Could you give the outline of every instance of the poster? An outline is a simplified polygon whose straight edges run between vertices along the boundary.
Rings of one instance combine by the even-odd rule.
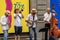
[[[11,11],[12,21],[11,25],[12,23],[11,27],[8,32],[10,33],[14,33],[15,32],[14,29],[14,9],[16,8],[23,9],[22,15],[23,13],[24,17],[22,20],[23,27],[22,28],[22,32],[28,32],[28,28],[26,24],[27,24],[25,21],[26,18],[29,12],[29,0],[0,0],[0,18],[3,16],[6,10],[10,10]],[[0,33],[3,33],[1,23],[0,25]]]
[[[54,9],[56,12],[57,16],[55,18],[59,19],[58,20],[58,28],[60,28],[60,0],[50,0],[50,7],[52,11],[52,4],[54,4]]]

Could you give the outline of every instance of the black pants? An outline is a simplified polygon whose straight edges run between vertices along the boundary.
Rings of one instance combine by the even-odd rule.
[[[50,29],[50,24],[46,23],[45,25],[45,29],[46,27],[47,29],[45,33],[45,40],[48,40],[48,29]]]

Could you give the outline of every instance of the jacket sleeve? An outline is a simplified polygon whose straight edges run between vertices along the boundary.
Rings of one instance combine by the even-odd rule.
[[[28,15],[26,19],[28,21],[30,19],[30,15]]]
[[[4,19],[4,17],[1,18],[1,23],[2,25],[6,25],[6,23]]]
[[[47,20],[47,16],[45,12],[44,17],[44,21]]]

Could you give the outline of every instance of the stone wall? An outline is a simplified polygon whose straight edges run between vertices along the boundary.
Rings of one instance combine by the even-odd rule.
[[[43,16],[46,11],[46,8],[49,7],[50,7],[50,0],[30,0],[30,11],[32,8],[36,8],[37,10],[38,20],[37,25],[37,36],[38,40],[42,40],[43,39],[44,40],[44,36],[45,38],[44,33],[40,32],[39,34],[39,31],[38,33],[39,29],[44,28],[44,25]]]

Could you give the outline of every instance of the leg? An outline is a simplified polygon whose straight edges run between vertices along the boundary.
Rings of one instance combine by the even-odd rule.
[[[2,31],[4,32],[4,40],[8,40],[8,31],[6,30]]]
[[[17,40],[17,35],[15,35],[15,40]]]
[[[45,40],[47,40],[48,31],[46,31],[45,34]]]
[[[36,28],[33,28],[34,34],[34,40],[37,40],[37,35]]]
[[[20,40],[21,32],[22,34],[22,26],[18,28],[18,32],[19,36],[18,34],[18,40]]]
[[[45,32],[45,40],[47,40],[48,30],[48,28]],[[45,28],[49,27],[48,26],[48,24],[45,24]]]
[[[32,40],[32,29],[33,28],[29,27],[29,35],[30,33],[29,37],[30,35],[30,40]]]
[[[18,31],[17,33],[18,29],[15,25],[15,40],[17,40],[17,35]]]
[[[20,40],[20,35],[18,35],[18,40]]]
[[[48,40],[49,36],[48,38],[48,32],[50,28],[50,24],[45,24],[45,28],[47,28],[46,32],[45,33],[45,40]]]

